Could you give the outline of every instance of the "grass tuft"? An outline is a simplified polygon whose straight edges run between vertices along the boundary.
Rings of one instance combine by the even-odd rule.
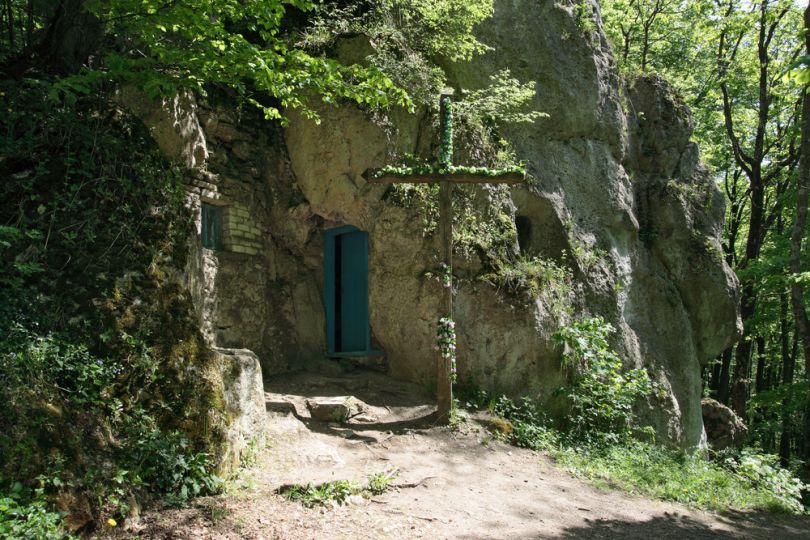
[[[630,492],[681,503],[694,507],[716,511],[739,510],[759,510],[783,513],[806,514],[801,502],[801,482],[776,465],[774,457],[750,452],[720,460],[709,460],[701,452],[687,452],[666,448],[649,443],[629,441],[623,444],[600,448],[584,448],[559,447],[550,451],[553,458],[575,475],[589,479],[599,485],[614,487]]]
[[[373,496],[383,494],[391,488],[393,480],[398,476],[398,470],[387,470],[370,475],[365,485],[349,480],[337,480],[320,484],[288,485],[279,488],[278,493],[293,501],[297,501],[309,508],[317,506],[332,506],[344,504],[350,496],[360,496],[367,499]]]

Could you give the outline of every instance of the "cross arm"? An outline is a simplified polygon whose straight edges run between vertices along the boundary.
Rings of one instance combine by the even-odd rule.
[[[526,178],[525,170],[493,170],[482,168],[465,168],[456,167],[447,171],[389,172],[384,169],[367,169],[362,176],[368,182],[374,184],[419,183],[436,183],[445,182],[467,184],[519,184],[525,182]]]

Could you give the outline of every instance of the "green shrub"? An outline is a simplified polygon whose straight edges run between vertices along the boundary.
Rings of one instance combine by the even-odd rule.
[[[316,485],[308,484],[301,486],[291,486],[279,491],[290,500],[299,502],[309,508],[316,506],[325,506],[333,503],[337,504],[341,504],[351,495],[358,495],[362,493],[362,488],[358,483],[345,480],[337,480]]]
[[[552,450],[558,446],[560,438],[558,433],[552,428],[540,425],[522,422],[513,422],[513,429],[511,435],[511,440],[514,445],[535,450]]]
[[[582,320],[562,329],[554,335],[557,342],[564,346],[563,364],[572,379],[571,384],[559,390],[572,404],[565,428],[566,435],[575,441],[614,443],[631,435],[636,419],[632,408],[638,399],[652,395],[655,387],[645,369],[623,370],[622,361],[609,345],[606,339],[615,329],[599,317]]]
[[[41,490],[34,493],[33,497],[24,497],[24,487],[17,482],[12,488],[8,496],[0,495],[0,538],[35,538],[39,540],[58,540],[74,538],[60,529],[60,524],[64,515],[49,510]]]
[[[475,411],[487,408],[491,410],[495,407],[496,399],[490,393],[473,385],[465,384],[459,384],[454,387],[454,395],[459,405],[467,409]]]
[[[810,487],[805,485],[779,464],[779,457],[774,455],[757,453],[749,450],[744,450],[738,455],[732,455],[726,458],[725,463],[726,467],[748,481],[755,490],[761,491],[774,499],[772,503],[776,509],[796,513],[802,512],[802,490]]]
[[[534,400],[525,396],[516,401],[504,396],[490,402],[490,408],[493,413],[511,422],[512,428],[508,436],[509,441],[516,446],[528,448],[535,450],[546,450],[555,446],[558,442],[558,435],[556,431],[549,427],[549,422],[540,405]]]
[[[514,423],[525,423],[539,425],[544,425],[546,422],[546,417],[540,405],[530,398],[525,396],[517,400],[513,400],[503,395],[492,403],[492,411],[496,414]]]
[[[555,314],[565,316],[571,314],[572,310],[570,294],[573,277],[569,269],[553,260],[536,257],[518,257],[514,262],[501,264],[496,271],[485,275],[484,279],[497,287],[502,288],[513,293],[524,291],[528,292],[532,298],[544,298]]]
[[[392,482],[398,476],[398,472],[395,468],[394,470],[382,471],[371,475],[368,479],[366,488],[371,495],[379,495],[387,491],[390,487]]]
[[[368,478],[365,487],[356,481],[344,480],[337,480],[320,484],[292,485],[283,486],[277,491],[292,501],[296,501],[310,508],[316,506],[326,506],[336,504],[343,504],[349,496],[355,495],[367,498],[384,493],[390,488],[391,484],[398,474],[397,470],[377,472]]]
[[[127,451],[122,457],[122,465],[130,469],[134,474],[135,482],[155,493],[165,494],[169,503],[182,504],[196,496],[217,493],[222,489],[222,480],[212,473],[208,454],[194,451],[186,437],[179,431],[165,432],[152,424],[152,418],[142,417],[128,425],[126,431],[129,443]]]
[[[102,92],[70,103],[49,101],[50,81],[24,79],[0,81],[8,114],[0,115],[0,178],[0,213],[6,217],[0,235],[0,423],[0,494],[15,485],[42,489],[40,499],[5,504],[19,514],[31,504],[47,513],[47,497],[66,490],[92,502],[95,519],[125,514],[129,498],[147,493],[167,493],[177,502],[218,489],[211,458],[205,453],[216,448],[222,434],[208,421],[217,399],[205,385],[205,372],[210,366],[187,299],[169,273],[183,267],[191,215],[184,203],[183,173],[163,159],[145,127]]]

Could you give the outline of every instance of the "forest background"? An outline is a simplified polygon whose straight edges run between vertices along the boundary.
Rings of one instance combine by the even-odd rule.
[[[807,291],[801,286],[810,280],[801,243],[806,234],[806,164],[802,159],[802,125],[806,120],[806,72],[800,68],[808,60],[802,8],[795,2],[609,0],[603,4],[603,17],[621,69],[624,73],[658,72],[672,82],[693,112],[700,151],[728,201],[723,243],[724,256],[741,280],[741,314],[744,327],[743,338],[704,369],[705,394],[729,406],[750,425],[749,444],[780,455],[783,465],[810,459],[810,397],[808,383]]]

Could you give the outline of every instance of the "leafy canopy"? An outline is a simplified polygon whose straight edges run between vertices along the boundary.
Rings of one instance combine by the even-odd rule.
[[[393,12],[400,18],[400,25],[409,36],[410,41],[429,55],[445,57],[452,61],[462,61],[469,60],[476,54],[491,50],[488,46],[478,41],[473,34],[473,29],[477,24],[491,16],[493,12],[493,0],[384,0],[382,4],[383,8]]]
[[[342,98],[371,106],[410,105],[410,97],[378,68],[372,66],[346,65],[325,56],[312,55],[291,45],[287,30],[293,26],[287,20],[292,14],[311,11],[316,3],[305,0],[267,0],[248,2],[233,0],[189,0],[182,2],[167,0],[90,0],[85,7],[103,22],[106,34],[121,41],[122,45],[104,52],[103,69],[85,72],[62,80],[57,88],[68,95],[72,92],[85,93],[91,89],[88,83],[108,78],[114,80],[134,83],[153,96],[174,94],[180,89],[190,89],[204,95],[208,84],[223,85],[236,91],[239,98],[260,108],[268,119],[283,119],[281,109],[300,108],[307,116],[315,118],[315,112],[305,104],[308,97],[318,94],[327,103]]]
[[[317,5],[309,17],[310,21],[297,38],[296,45],[310,52],[325,51],[341,37],[367,36],[370,47],[365,61],[379,68],[400,87],[406,89],[414,102],[434,106],[437,94],[446,84],[446,74],[441,66],[444,61],[470,61],[474,55],[490,49],[475,38],[473,29],[493,14],[493,0],[354,0],[326,1]]]

